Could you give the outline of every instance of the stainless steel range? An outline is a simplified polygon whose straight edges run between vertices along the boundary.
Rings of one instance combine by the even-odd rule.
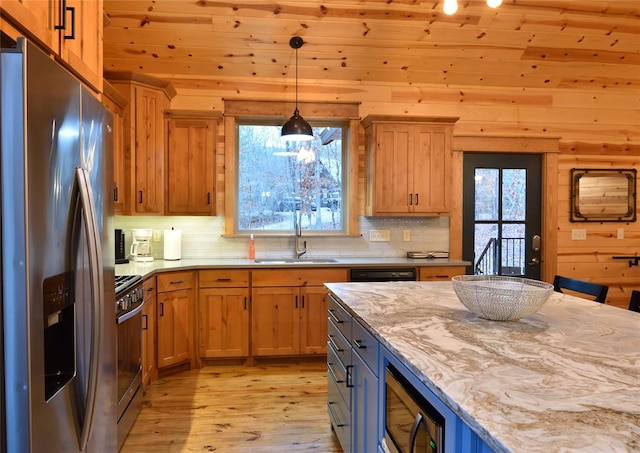
[[[116,291],[117,357],[117,379],[118,401],[117,409],[118,419],[117,431],[118,435],[118,449],[121,447],[140,410],[142,402],[142,365],[141,361],[142,347],[142,312],[144,301],[144,294],[141,276],[115,276]]]

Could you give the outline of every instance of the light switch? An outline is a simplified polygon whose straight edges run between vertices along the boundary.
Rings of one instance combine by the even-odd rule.
[[[156,242],[160,242],[161,240],[161,231],[159,230],[153,230],[153,241]]]
[[[411,239],[411,231],[409,230],[403,230],[403,241],[410,241]]]
[[[624,228],[618,228],[617,231],[617,239],[621,240],[624,239]]]
[[[390,241],[390,230],[370,230],[370,241],[373,242],[385,242]]]
[[[574,240],[586,240],[587,232],[586,234],[586,229],[572,229],[571,232],[571,239]]]

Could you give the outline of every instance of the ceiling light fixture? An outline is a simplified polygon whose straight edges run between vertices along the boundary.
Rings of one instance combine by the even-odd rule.
[[[443,10],[445,14],[450,15],[452,15],[457,11],[458,7],[457,0],[444,0]]]
[[[444,0],[443,7],[443,12],[448,15],[453,15],[458,9],[458,5],[457,0]],[[487,5],[492,8],[496,8],[500,6],[503,2],[503,0],[487,0]]]
[[[295,84],[295,108],[293,116],[283,125],[281,132],[281,139],[284,141],[307,141],[313,139],[313,132],[311,127],[307,121],[305,121],[303,117],[299,115],[298,104],[298,50],[304,43],[303,39],[297,36],[291,38],[289,43],[291,48],[295,49],[296,65]]]

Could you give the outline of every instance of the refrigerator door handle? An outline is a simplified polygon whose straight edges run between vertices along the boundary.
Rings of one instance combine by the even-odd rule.
[[[102,256],[100,244],[100,236],[96,219],[97,219],[93,197],[88,173],[85,169],[77,168],[76,173],[77,184],[86,229],[87,245],[89,261],[90,282],[92,295],[91,306],[91,314],[92,325],[87,397],[81,431],[79,439],[79,446],[81,451],[85,450],[91,433],[94,417],[97,392],[98,371],[100,362],[103,317],[101,308],[104,304],[104,288],[102,262]]]

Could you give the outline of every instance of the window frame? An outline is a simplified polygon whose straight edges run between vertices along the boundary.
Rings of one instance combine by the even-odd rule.
[[[309,122],[312,128],[327,128],[340,129],[341,133],[341,140],[340,155],[341,153],[340,190],[341,194],[348,198],[348,182],[347,167],[344,163],[348,161],[348,142],[342,139],[343,136],[348,138],[349,128],[348,121],[336,119],[329,120],[310,120]],[[348,213],[349,207],[348,203],[341,203],[340,210],[340,229],[325,229],[303,228],[303,232],[306,236],[310,235],[319,236],[344,236],[348,227]],[[247,228],[240,229],[240,211],[236,202],[235,218],[235,234],[240,235],[254,234],[254,235],[290,235],[295,233],[293,222],[290,228],[277,230],[275,229],[253,229]],[[278,129],[282,127],[282,122],[274,119],[258,119],[254,118],[250,120],[238,117],[236,120],[236,128],[235,133],[236,143],[240,142],[240,128],[243,126],[259,126],[274,127]],[[234,183],[234,194],[236,194],[236,201],[239,199],[238,195],[241,184],[241,175],[238,171]],[[236,145],[236,162],[240,159],[240,149]],[[318,206],[316,212],[318,216],[321,211],[322,206]]]
[[[348,132],[342,138],[346,151],[344,158],[343,186],[346,190],[342,197],[345,231],[325,231],[311,230],[306,236],[359,236],[358,214],[360,210],[358,193],[359,181],[359,154],[364,152],[359,139],[361,131],[358,113],[359,103],[305,102],[298,102],[298,108],[308,122],[312,124],[317,122],[342,123]],[[224,135],[225,139],[224,162],[224,196],[225,236],[248,236],[249,232],[239,233],[236,226],[237,218],[237,163],[238,123],[244,124],[255,122],[282,124],[289,118],[295,107],[294,102],[270,101],[224,100]],[[261,231],[253,235],[274,237],[291,235],[290,233]]]

